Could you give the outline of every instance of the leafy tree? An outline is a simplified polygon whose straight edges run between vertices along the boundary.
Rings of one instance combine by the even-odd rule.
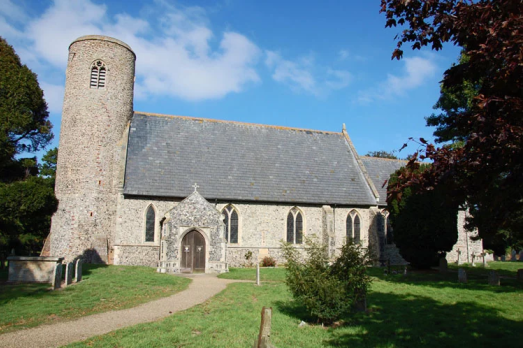
[[[10,45],[0,37],[0,248],[8,251],[14,247],[18,253],[36,253],[41,249],[43,240],[49,231],[51,218],[57,207],[57,201],[54,195],[54,187],[53,160],[56,164],[56,149],[49,152],[44,158],[43,173],[46,177],[39,177],[36,157],[23,159],[22,154],[43,149],[52,138],[51,125],[48,119],[49,113],[35,74],[26,66],[21,64],[20,60]]]
[[[394,159],[398,159],[397,156],[394,155],[393,152],[389,152],[382,150],[380,151],[370,151],[365,155],[371,157],[383,158]]]
[[[21,166],[15,159],[15,155],[25,152],[33,152],[44,148],[53,137],[51,130],[52,126],[48,118],[49,114],[47,109],[47,105],[43,97],[43,92],[39,86],[36,75],[26,65],[22,65],[18,56],[10,45],[0,36],[0,181],[10,181],[18,179],[12,175],[14,169],[17,173]]]
[[[15,247],[17,254],[24,253],[28,253],[33,254],[38,252],[42,249],[43,242],[50,230],[51,216],[56,210],[58,202],[55,197],[53,188],[46,179],[39,177],[32,176],[27,179],[10,183],[0,183],[0,247],[4,246],[5,250],[8,251]]]
[[[405,187],[401,194],[401,199],[393,199],[388,202],[388,209],[390,213],[390,221],[394,231],[394,241],[404,259],[411,263],[414,268],[429,268],[437,261],[438,257],[451,250],[453,246],[457,241],[458,234],[457,225],[457,216],[458,210],[454,203],[448,199],[443,187],[439,187],[430,191],[417,191],[415,187]],[[389,185],[395,185],[400,173],[408,171],[408,168],[403,168],[391,176]],[[419,170],[421,171],[430,169],[430,165],[422,165]]]
[[[306,258],[302,259],[300,252],[290,243],[283,243],[282,248],[284,256],[287,262],[286,283],[296,301],[304,305],[312,316],[322,323],[329,324],[338,319],[344,314],[348,312],[355,303],[364,299],[370,284],[370,278],[366,273],[366,269],[369,263],[368,253],[357,244],[349,243],[343,246],[340,256],[331,264],[327,254],[326,246],[311,239],[306,239]]]
[[[44,177],[50,179],[52,183],[53,188],[56,176],[56,168],[57,162],[58,148],[54,148],[49,150],[42,158],[43,163],[39,167],[39,174]]]
[[[410,170],[400,174],[395,186],[389,186],[389,201],[400,198],[404,188],[410,187],[426,191],[444,185],[458,204],[466,203],[473,209],[479,209],[489,217],[482,221],[480,215],[474,214],[469,227],[483,227],[479,231],[481,237],[494,236],[502,227],[512,231],[513,237],[522,236],[522,227],[509,226],[518,220],[511,219],[523,210],[523,147],[523,9],[520,0],[482,0],[474,1],[452,0],[381,0],[381,11],[386,14],[386,27],[401,25],[405,28],[398,37],[397,47],[391,57],[399,59],[403,56],[403,43],[411,43],[414,50],[427,45],[438,51],[446,41],[461,46],[467,58],[445,71],[442,83],[443,88],[453,93],[460,90],[474,95],[466,109],[452,108],[453,112],[435,121],[442,125],[450,125],[451,134],[439,134],[443,138],[463,139],[463,146],[436,146],[419,139],[426,147],[406,164]],[[427,170],[419,172],[418,154],[420,159],[430,159],[434,164]]]

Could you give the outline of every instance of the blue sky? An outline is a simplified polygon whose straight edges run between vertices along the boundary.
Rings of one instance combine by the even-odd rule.
[[[424,117],[434,112],[432,108],[439,95],[439,83],[444,71],[458,58],[459,48],[450,45],[438,52],[427,49],[415,52],[405,47],[404,60],[390,60],[395,44],[394,37],[402,29],[385,27],[384,15],[379,13],[380,1],[260,1],[238,0],[209,1],[67,0],[0,0],[0,33],[15,49],[24,63],[37,73],[49,107],[55,135],[54,146],[58,143],[68,46],[76,37],[92,34],[112,36],[129,44],[137,54],[134,110],[139,111],[200,117],[331,131],[341,131],[344,122],[360,156],[378,150],[398,150],[410,137],[432,139],[433,129],[426,127]],[[412,145],[398,155],[403,158],[417,148]]]

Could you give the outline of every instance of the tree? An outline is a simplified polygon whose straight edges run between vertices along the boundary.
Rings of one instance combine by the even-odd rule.
[[[369,151],[366,155],[366,156],[380,158],[394,159],[398,159],[397,156],[394,155],[393,152],[389,152],[382,150],[380,151]]]
[[[18,56],[13,49],[4,39],[0,37],[0,181],[12,181],[20,178],[13,176],[13,172],[19,172],[20,165],[15,158],[16,155],[26,152],[34,152],[44,148],[53,137],[51,130],[52,126],[48,118],[49,114],[47,109],[47,105],[43,97],[43,92],[39,86],[36,75],[26,66],[22,65]]]
[[[58,152],[58,148],[54,148],[49,150],[42,158],[43,163],[39,167],[39,172],[40,176],[50,179],[53,187],[55,182],[56,174],[56,169]]]
[[[23,65],[11,46],[0,36],[0,249],[10,250],[14,248],[20,253],[36,253],[41,249],[43,240],[49,231],[51,218],[57,207],[57,201],[54,194],[53,160],[56,164],[56,149],[50,151],[44,158],[44,164],[41,168],[45,177],[37,177],[39,169],[36,157],[28,158],[21,157],[21,155],[43,149],[52,138],[51,125],[48,119],[49,113],[35,74],[27,66]]]
[[[370,263],[368,252],[362,249],[360,245],[350,242],[342,247],[340,256],[331,264],[327,253],[326,245],[311,239],[306,239],[306,258],[302,259],[300,252],[290,243],[282,243],[283,254],[287,262],[286,283],[295,300],[306,307],[310,314],[320,322],[329,324],[336,320],[349,311],[352,306],[365,298],[370,282],[370,278],[367,274],[367,267]]]
[[[457,207],[451,200],[447,199],[448,195],[443,186],[430,191],[421,191],[411,186],[405,187],[401,194],[401,199],[393,199],[388,202],[388,210],[390,214],[390,221],[394,231],[394,241],[404,259],[408,261],[414,267],[422,269],[431,267],[439,258],[452,249],[457,240],[458,235],[457,224]],[[395,185],[398,177],[401,173],[409,170],[409,168],[402,168],[392,175],[388,185]],[[429,170],[430,165],[424,164],[418,170]]]
[[[469,227],[483,226],[479,232],[481,237],[496,235],[500,227],[508,227],[521,237],[523,229],[508,225],[518,221],[510,218],[523,211],[523,122],[523,8],[521,0],[484,0],[474,1],[452,0],[381,0],[381,12],[385,12],[387,28],[399,25],[407,27],[398,37],[397,47],[391,57],[401,60],[403,43],[411,43],[414,50],[427,45],[439,51],[445,42],[451,42],[463,48],[463,53],[468,58],[451,67],[445,72],[442,84],[445,89],[453,92],[469,83],[473,86],[471,104],[465,109],[456,109],[441,122],[451,125],[454,133],[446,136],[463,138],[463,147],[436,146],[420,139],[425,148],[408,162],[409,171],[400,174],[395,185],[389,187],[388,201],[400,198],[403,191],[407,186],[426,191],[444,185],[456,202],[487,213],[488,221],[480,221],[481,217],[476,214],[469,223]],[[434,164],[427,170],[418,172],[419,164],[417,158],[431,160]]]

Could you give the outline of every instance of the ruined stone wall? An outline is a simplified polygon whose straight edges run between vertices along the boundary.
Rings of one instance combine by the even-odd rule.
[[[53,215],[51,233],[51,255],[65,257],[67,261],[81,256],[87,261],[108,261],[108,250],[113,246],[116,223],[115,218],[120,174],[119,170],[121,163],[115,163],[115,158],[120,158],[119,148],[126,139],[126,128],[133,114],[133,99],[135,56],[131,49],[124,43],[115,39],[99,36],[90,36],[77,39],[70,45],[67,69],[57,168],[56,187],[56,195],[59,200],[58,211]],[[105,64],[106,72],[105,84],[103,88],[91,88],[91,67],[99,59]]]
[[[458,249],[461,251],[460,260],[461,263],[471,263],[473,253],[476,257],[475,262],[479,264],[481,257],[479,256],[483,251],[483,243],[481,239],[477,240],[472,240],[471,237],[477,237],[478,233],[478,230],[471,231],[467,231],[464,226],[466,217],[468,213],[464,210],[460,210],[458,213],[458,239],[452,250],[447,254],[446,258],[448,262],[456,262],[458,258]]]

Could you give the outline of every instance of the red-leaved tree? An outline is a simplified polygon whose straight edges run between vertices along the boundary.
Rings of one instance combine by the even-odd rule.
[[[454,115],[455,119],[453,123],[457,133],[464,135],[464,147],[438,147],[420,139],[425,148],[413,156],[407,166],[411,169],[403,173],[395,185],[389,185],[388,201],[401,198],[401,192],[407,187],[421,187],[425,190],[431,190],[437,185],[444,185],[451,190],[453,198],[460,203],[467,203],[475,216],[470,222],[471,226],[481,226],[480,236],[494,235],[500,229],[509,229],[521,239],[523,235],[523,227],[512,225],[522,223],[523,198],[523,0],[381,0],[381,10],[387,17],[386,27],[395,27],[399,25],[405,28],[397,37],[397,46],[391,58],[401,59],[403,55],[403,44],[412,44],[412,50],[427,46],[435,50],[442,49],[443,43],[450,42],[463,48],[463,52],[469,59],[451,67],[444,74],[443,87],[451,90],[465,83],[477,83],[479,88],[470,108]],[[422,172],[417,171],[419,159],[430,159],[433,163],[430,169]]]

